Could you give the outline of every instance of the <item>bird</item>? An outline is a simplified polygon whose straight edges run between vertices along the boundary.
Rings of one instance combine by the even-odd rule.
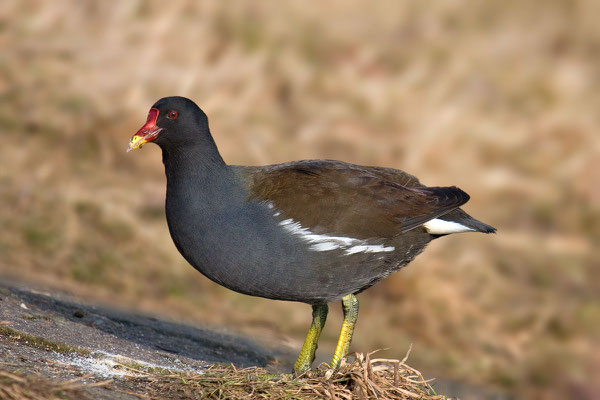
[[[342,325],[330,366],[337,369],[348,353],[358,315],[359,303],[356,296],[412,261],[434,239],[451,234],[463,232],[495,233],[496,229],[473,218],[459,207],[469,201],[469,195],[457,187],[427,187],[414,176],[397,169],[359,165],[333,160],[303,160],[263,166],[228,165],[222,158],[209,128],[208,118],[195,102],[185,97],[174,96],[160,99],[150,108],[146,122],[131,138],[127,151],[140,148],[147,143],[157,144],[161,148],[166,177],[165,213],[169,231],[175,246],[188,263],[212,281],[236,292],[270,299],[308,303],[312,308],[312,322],[294,366],[294,372],[299,375],[311,369],[319,339],[327,317],[329,303],[341,301],[343,313]]]

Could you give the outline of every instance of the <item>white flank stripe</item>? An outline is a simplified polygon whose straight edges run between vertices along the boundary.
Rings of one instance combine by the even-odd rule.
[[[386,247],[382,244],[376,245],[369,245],[366,241],[354,238],[346,237],[340,237],[315,234],[311,232],[308,228],[304,228],[297,222],[292,219],[286,219],[279,223],[284,229],[291,233],[299,236],[306,241],[311,244],[310,249],[316,251],[328,251],[338,249],[343,249],[346,254],[350,255],[362,252],[368,253],[387,252],[395,251],[395,247],[391,246]]]
[[[322,242],[324,243],[320,243],[312,244],[310,247],[311,250],[320,251],[327,251],[334,250],[340,248],[340,246],[334,243],[330,242]]]
[[[349,254],[354,254],[360,252],[372,253],[381,252],[390,252],[395,250],[395,247],[391,246],[387,247],[385,247],[382,245],[358,245],[352,247],[348,249],[346,249],[346,253]]]
[[[423,224],[428,233],[433,234],[447,234],[474,231],[474,229],[465,226],[456,222],[441,220],[443,219],[433,219]]]

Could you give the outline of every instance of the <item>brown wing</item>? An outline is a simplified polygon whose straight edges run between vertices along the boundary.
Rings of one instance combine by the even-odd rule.
[[[309,160],[261,167],[236,167],[244,182],[251,198],[272,203],[275,209],[280,210],[283,219],[290,218],[317,234],[348,236],[363,239],[376,237],[389,238],[412,229],[432,219],[447,213],[468,201],[469,197],[466,193],[455,187],[423,187],[416,178],[401,171],[386,168],[358,166],[337,161],[313,161]]]

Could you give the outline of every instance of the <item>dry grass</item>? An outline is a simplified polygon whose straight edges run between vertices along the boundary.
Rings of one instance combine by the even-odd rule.
[[[357,354],[353,363],[344,363],[340,369],[335,371],[323,365],[316,371],[309,372],[297,378],[287,375],[273,375],[261,368],[237,369],[233,366],[213,365],[202,375],[156,375],[133,379],[149,386],[150,392],[166,398],[199,398],[216,399],[220,398],[235,399],[260,398],[277,399],[313,399],[317,398],[344,399],[358,399],[377,398],[382,400],[399,399],[444,400],[446,396],[436,395],[419,372],[406,365],[404,360],[371,359],[369,355]]]
[[[30,279],[93,299],[136,306],[149,311],[232,326],[256,334],[269,334],[279,341],[289,337],[298,348],[311,311],[304,305],[271,302],[230,293],[205,280],[182,261],[171,242],[163,218],[164,179],[158,150],[150,147],[126,157],[124,149],[131,134],[142,124],[149,106],[160,96],[178,94],[194,98],[209,115],[213,132],[225,159],[232,163],[259,164],[306,158],[330,158],[402,168],[432,185],[456,184],[472,195],[467,211],[500,229],[497,236],[458,235],[438,241],[406,269],[361,295],[362,309],[353,347],[357,351],[391,346],[390,358],[414,342],[414,361],[421,371],[504,388],[521,396],[549,399],[592,396],[599,381],[600,259],[597,249],[600,242],[600,110],[598,2],[592,0],[531,2],[451,2],[379,2],[368,5],[331,0],[313,7],[291,2],[237,4],[169,2],[36,2],[5,1],[0,4],[0,160],[0,196],[5,206],[0,209],[0,273]],[[332,312],[319,354],[330,353],[340,316]]]
[[[83,391],[86,388],[108,385],[108,381],[93,383],[82,383],[86,376],[62,382],[52,382],[46,379],[20,373],[14,373],[0,370],[0,398],[10,400],[55,400],[76,399],[83,400],[92,398]]]
[[[405,364],[407,356],[403,360],[371,359],[371,354],[364,355],[359,353],[352,356],[354,361],[350,363],[344,358],[341,368],[335,371],[322,364],[318,370],[308,372],[298,378],[288,375],[274,375],[261,368],[252,368],[238,369],[233,366],[215,364],[206,369],[202,374],[182,373],[174,374],[169,371],[152,372],[142,369],[128,368],[136,375],[119,380],[109,380],[97,382],[86,382],[88,375],[64,381],[57,380],[51,381],[34,376],[0,370],[0,397],[12,400],[25,400],[84,399],[93,398],[94,394],[86,390],[101,386],[115,394],[122,393],[145,399],[188,399],[192,398],[213,399],[241,399],[256,398],[279,399],[313,399],[317,398],[346,399],[359,399],[376,398],[382,400],[445,400],[445,396],[437,395],[418,371]]]

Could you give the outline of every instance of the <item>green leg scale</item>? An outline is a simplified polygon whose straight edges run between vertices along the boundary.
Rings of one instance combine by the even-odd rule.
[[[359,304],[358,299],[352,294],[342,297],[342,306],[344,318],[343,319],[341,331],[331,364],[331,367],[335,369],[339,368],[341,361],[348,353],[353,334],[355,324],[358,318]]]
[[[316,351],[318,346],[318,339],[325,324],[328,312],[328,308],[327,304],[320,304],[318,305],[313,305],[313,319],[304,343],[294,367],[294,372],[298,375],[310,369],[311,365],[314,360]]]

